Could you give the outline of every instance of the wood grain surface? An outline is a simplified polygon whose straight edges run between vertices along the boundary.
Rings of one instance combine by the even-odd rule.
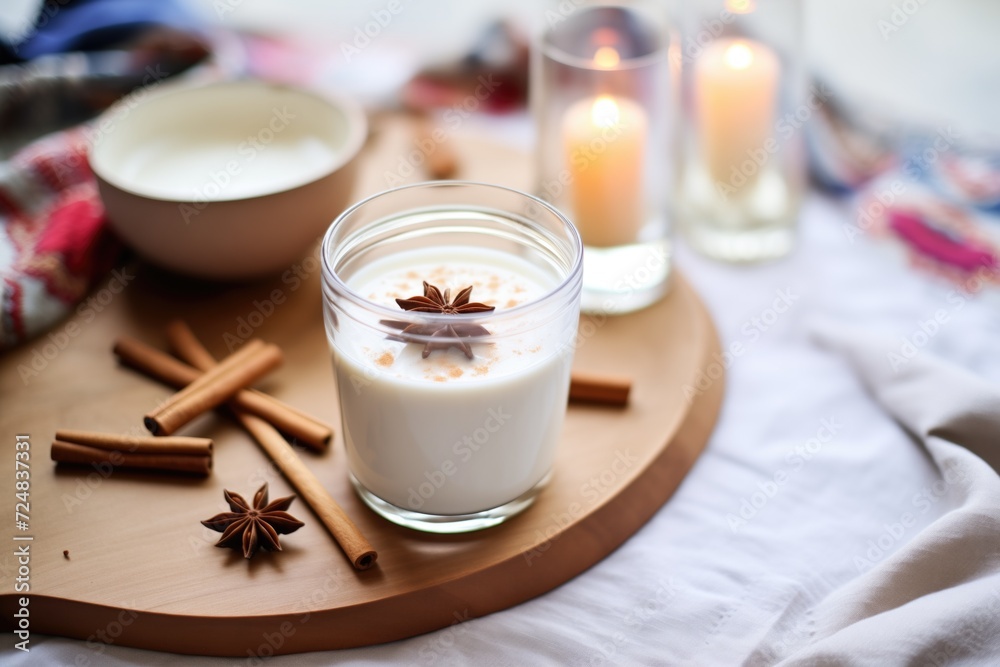
[[[31,631],[182,653],[247,657],[366,645],[415,635],[500,610],[551,590],[601,560],[643,525],[672,495],[704,447],[715,422],[723,395],[723,378],[705,382],[688,397],[719,350],[716,332],[698,297],[680,275],[674,275],[671,293],[653,308],[616,319],[584,318],[584,341],[577,353],[575,369],[633,377],[632,401],[626,409],[571,405],[552,481],[531,508],[509,522],[486,531],[454,536],[427,535],[390,524],[369,511],[349,488],[341,437],[325,454],[302,448],[300,455],[379,551],[377,567],[356,572],[306,506],[297,500],[290,511],[308,525],[282,539],[283,553],[263,553],[246,562],[238,552],[213,548],[219,535],[198,523],[225,509],[223,487],[250,496],[266,480],[275,499],[293,491],[248,435],[220,415],[203,415],[179,431],[181,435],[210,437],[216,442],[214,472],[206,479],[56,466],[49,459],[49,446],[57,428],[141,434],[143,416],[173,391],[115,363],[110,347],[115,336],[126,332],[165,350],[164,326],[182,316],[218,358],[251,334],[282,347],[286,363],[258,387],[339,427],[336,391],[321,315],[318,263],[309,255],[280,276],[250,285],[218,285],[184,280],[135,261],[118,270],[128,286],[115,295],[100,284],[90,305],[42,337],[0,357],[0,486],[8,512],[1,534],[9,545],[30,544],[30,611]],[[460,132],[449,139],[459,157],[459,177],[528,188],[528,156]],[[358,197],[383,189],[413,140],[406,120],[385,119],[366,151]],[[13,529],[14,435],[31,435],[31,503],[29,531]],[[21,594],[13,591],[19,562],[6,547],[0,560],[0,626],[9,630]],[[14,535],[34,537],[31,542],[12,542]],[[425,179],[418,168],[406,181]]]

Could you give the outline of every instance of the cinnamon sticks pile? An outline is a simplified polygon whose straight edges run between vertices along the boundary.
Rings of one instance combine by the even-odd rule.
[[[330,426],[305,414],[273,397],[253,389],[243,389],[229,397],[231,405],[263,419],[299,443],[319,452],[326,451],[334,433]],[[184,388],[202,376],[203,371],[128,336],[122,336],[115,342],[113,351],[122,363],[168,385],[178,388]],[[183,323],[175,322],[168,326],[168,335],[182,329],[188,329]],[[256,347],[255,341],[248,341],[243,348],[252,345]]]
[[[170,435],[196,417],[218,406],[235,394],[281,364],[282,353],[275,345],[265,345],[261,340],[251,340],[221,363],[214,366],[171,397],[164,403],[144,417],[144,425],[155,435]]]
[[[127,365],[181,389],[157,408],[144,416],[144,424],[153,435],[149,437],[70,431],[58,431],[52,447],[52,459],[58,462],[84,465],[105,462],[124,468],[177,472],[208,476],[212,467],[211,440],[198,438],[198,457],[190,456],[193,439],[156,437],[170,435],[199,415],[229,400],[236,406],[260,417],[303,444],[317,451],[325,451],[334,433],[330,426],[265,394],[244,388],[281,364],[282,354],[278,348],[258,340],[249,341],[237,352],[213,368],[194,368],[132,338],[122,337],[115,343],[114,352]],[[171,330],[190,330],[181,322],[171,324]]]
[[[272,423],[238,402],[238,397],[228,405],[237,421],[247,430],[295,488],[331,534],[356,569],[363,570],[372,567],[377,559],[377,553],[334,499],[286,441]],[[220,372],[226,362],[217,363],[185,323],[177,321],[168,326],[167,334],[170,345],[176,354],[207,375]],[[310,419],[307,415],[293,410],[299,418]],[[329,435],[323,442],[324,448],[329,441]],[[293,415],[283,415],[291,420]]]
[[[169,324],[167,335],[171,346],[181,361],[126,335],[115,341],[114,352],[123,363],[153,378],[180,389],[161,405],[144,416],[143,422],[153,436],[128,436],[60,430],[52,446],[52,459],[60,463],[89,464],[108,462],[120,467],[180,472],[207,475],[212,469],[212,440],[170,435],[204,412],[223,405],[257,441],[314,512],[341,547],[355,568],[365,570],[376,563],[377,553],[288,443],[282,433],[317,451],[326,451],[334,434],[330,426],[266,394],[247,387],[282,363],[282,352],[275,346],[253,339],[223,361],[217,362],[182,321]]]

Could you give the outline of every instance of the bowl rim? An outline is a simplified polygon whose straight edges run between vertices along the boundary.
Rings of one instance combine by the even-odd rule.
[[[125,185],[116,173],[110,173],[97,157],[104,143],[99,139],[88,146],[88,163],[96,178],[125,193],[148,200],[184,204],[200,203],[208,204],[249,201],[293,191],[316,183],[335,174],[357,157],[367,139],[368,125],[366,114],[358,103],[343,95],[325,91],[314,91],[289,83],[250,78],[244,79],[205,83],[180,82],[169,90],[160,91],[134,104],[133,109],[156,103],[163,99],[189,95],[196,96],[206,90],[216,90],[224,88],[241,88],[288,92],[315,100],[331,110],[339,111],[345,116],[348,129],[343,149],[336,155],[331,165],[315,174],[308,174],[288,185],[272,189],[265,188],[251,195],[208,198],[202,202],[191,197],[169,196],[162,193],[152,193],[132,184]],[[118,114],[123,105],[127,106],[131,93],[118,100],[91,123],[96,127]]]

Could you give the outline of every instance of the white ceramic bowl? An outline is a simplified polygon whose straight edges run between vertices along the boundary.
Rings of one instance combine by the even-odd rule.
[[[89,156],[112,227],[138,253],[154,263],[177,272],[207,278],[233,280],[252,278],[279,272],[294,264],[348,204],[354,182],[356,157],[367,135],[365,115],[356,104],[270,83],[243,80],[150,95],[138,101],[125,99],[97,120],[97,137]]]

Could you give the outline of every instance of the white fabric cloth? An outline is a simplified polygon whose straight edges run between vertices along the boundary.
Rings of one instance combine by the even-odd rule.
[[[642,529],[613,554],[564,586],[511,609],[422,636],[382,646],[276,658],[269,665],[773,665],[996,664],[1000,650],[1000,544],[997,540],[1000,503],[997,476],[977,454],[998,465],[997,387],[1000,382],[1000,297],[994,289],[972,296],[910,270],[894,251],[863,235],[851,241],[843,228],[851,209],[815,196],[807,202],[796,252],[780,262],[754,267],[721,266],[679,248],[679,267],[699,290],[716,320],[724,347],[741,341],[745,351],[728,367],[725,403],[710,444],[674,497]],[[34,636],[30,655],[4,650],[5,665],[63,664],[232,665],[238,660],[193,658]],[[868,338],[862,342],[849,332],[861,329]],[[873,341],[876,334],[891,342],[887,346]],[[981,379],[954,379],[963,372]]]
[[[894,358],[886,359],[887,346],[875,344],[863,335],[825,330],[816,337],[834,347],[844,350],[875,396],[926,448],[939,476],[928,492],[915,493],[909,510],[885,525],[881,534],[854,563],[863,574],[832,593],[811,611],[812,630],[809,645],[793,655],[789,663],[807,665],[833,661],[843,664],[848,658],[866,656],[887,664],[952,664],[974,658],[1000,660],[1000,476],[1000,386],[987,384],[973,375],[926,355],[901,365]],[[907,533],[938,499],[946,502],[951,509],[907,540]],[[905,541],[905,546],[886,556],[896,543]]]

